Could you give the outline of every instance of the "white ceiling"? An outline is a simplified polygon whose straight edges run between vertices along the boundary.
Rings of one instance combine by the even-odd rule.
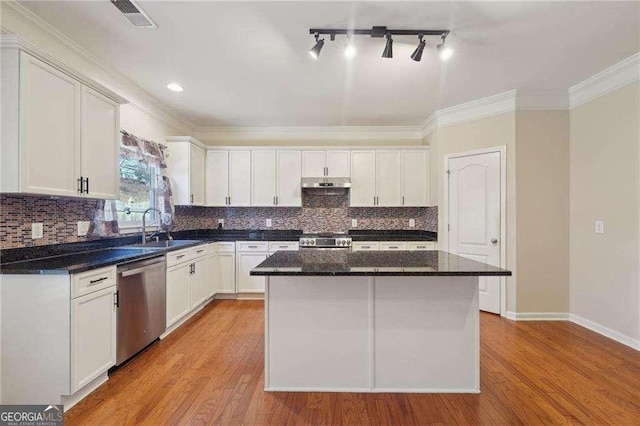
[[[548,92],[564,90],[640,50],[640,2],[253,2],[137,2],[160,27],[154,30],[134,29],[107,0],[96,2],[27,1],[22,4],[198,126],[418,126],[432,111],[513,89]],[[454,57],[443,65],[433,51],[438,38],[429,39],[428,48],[419,64],[408,58],[417,43],[413,37],[395,37],[393,60],[380,58],[385,41],[362,36],[355,38],[358,54],[351,62],[342,55],[343,37],[332,43],[327,36],[319,61],[312,60],[306,51],[314,44],[309,27],[332,27],[369,28],[377,24],[396,29],[451,29],[448,41],[455,49]],[[169,92],[165,86],[174,80],[185,86],[182,93]]]

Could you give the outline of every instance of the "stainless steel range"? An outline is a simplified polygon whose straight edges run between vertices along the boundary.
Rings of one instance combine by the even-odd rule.
[[[348,234],[332,233],[314,233],[310,234],[303,234],[299,240],[300,249],[328,249],[351,250],[352,239]]]

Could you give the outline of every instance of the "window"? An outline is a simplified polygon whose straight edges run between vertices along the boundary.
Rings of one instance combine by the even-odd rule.
[[[127,149],[121,149],[120,166],[120,197],[116,202],[118,225],[121,227],[138,227],[142,226],[142,216],[144,211],[150,207],[155,207],[156,203],[159,175],[159,171],[156,167],[149,165],[144,161],[134,158],[127,157]],[[158,219],[156,211],[150,211],[147,215],[147,224],[155,223]]]

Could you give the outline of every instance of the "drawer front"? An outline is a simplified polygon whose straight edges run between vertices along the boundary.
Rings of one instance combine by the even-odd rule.
[[[425,242],[407,242],[407,250],[413,251],[430,250],[436,250],[436,243],[434,242],[427,241]]]
[[[191,248],[191,259],[194,259],[202,257],[207,256],[209,250],[205,244],[204,244]]]
[[[296,241],[270,241],[269,244],[269,252],[282,251],[297,251],[299,248],[299,243]]]
[[[381,242],[380,245],[380,250],[386,251],[401,250],[406,250],[406,242]]]
[[[236,245],[235,242],[216,242],[215,245],[217,252],[235,252]]]
[[[237,243],[237,252],[268,252],[268,242],[259,242],[241,241]]]
[[[192,249],[190,248],[188,249],[184,249],[171,252],[166,254],[166,266],[168,267],[190,261],[192,258]]]
[[[206,255],[209,256],[214,256],[217,251],[217,243],[209,243],[207,244],[206,245]]]
[[[353,242],[352,245],[352,250],[355,251],[376,250],[380,250],[380,246],[379,242]]]
[[[71,297],[72,299],[98,291],[116,285],[116,266],[111,266],[109,267],[92,270],[73,275],[73,283]]]

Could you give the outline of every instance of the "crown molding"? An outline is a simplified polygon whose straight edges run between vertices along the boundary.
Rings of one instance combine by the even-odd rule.
[[[390,141],[420,143],[422,139],[422,133],[419,127],[415,126],[300,126],[296,127],[196,127],[195,135],[199,140],[212,141],[247,142],[254,141],[298,141],[302,142],[335,141]]]
[[[166,142],[170,143],[173,142],[185,142],[190,143],[206,150],[207,146],[198,140],[190,136],[166,136]]]
[[[428,136],[437,130],[438,126],[438,122],[437,111],[428,116],[423,122],[420,126],[421,132],[423,138]]]
[[[10,15],[28,27],[36,31],[50,41],[70,51],[92,66],[96,67],[106,74],[118,84],[130,88],[137,99],[128,99],[129,104],[172,127],[187,133],[191,132],[195,126],[190,121],[159,101],[127,77],[107,65],[103,64],[101,60],[28,9],[15,1],[0,1],[0,11],[3,16]],[[59,58],[47,53],[48,57],[58,62],[63,63]],[[97,82],[112,91],[116,92],[105,83]],[[9,33],[3,28],[3,36]],[[46,50],[38,48],[42,53]]]
[[[479,119],[508,112],[512,112],[516,110],[516,90],[512,90],[495,95],[475,100],[447,108],[441,109],[436,111],[427,118],[421,127],[423,134],[427,134],[434,129],[460,123]]]
[[[569,104],[570,110],[601,96],[605,95],[626,85],[640,80],[640,52],[627,58],[575,85],[569,88]]]

